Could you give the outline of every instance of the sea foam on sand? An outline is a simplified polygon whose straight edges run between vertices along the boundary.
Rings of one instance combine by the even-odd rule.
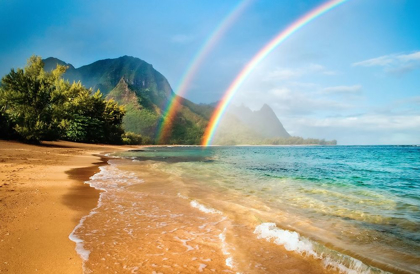
[[[91,251],[86,249],[84,246],[84,241],[77,235],[77,231],[83,226],[85,221],[90,217],[97,213],[98,208],[102,207],[102,200],[103,194],[111,190],[115,190],[129,186],[134,184],[143,183],[144,181],[136,177],[134,173],[124,171],[120,170],[117,167],[110,165],[98,167],[101,171],[91,176],[89,181],[84,182],[89,184],[90,186],[100,190],[105,191],[100,194],[97,206],[86,216],[82,217],[78,225],[77,225],[69,236],[70,240],[76,243],[76,250],[79,255],[82,259],[84,264],[89,258]],[[86,272],[85,266],[83,264],[84,271]]]
[[[194,200],[190,202],[190,203],[192,207],[196,208],[205,213],[216,214],[222,214],[222,212],[218,210],[211,208],[209,208],[201,204]]]
[[[263,223],[258,225],[254,231],[258,239],[265,239],[278,245],[282,245],[288,251],[292,251],[297,253],[314,257],[316,259],[320,259],[326,268],[332,268],[337,270],[341,273],[355,274],[360,273],[364,273],[368,274],[373,273],[386,273],[384,271],[371,267],[356,259],[346,255],[337,252],[327,248],[302,236],[298,233],[293,231],[285,230],[278,228],[275,223]]]

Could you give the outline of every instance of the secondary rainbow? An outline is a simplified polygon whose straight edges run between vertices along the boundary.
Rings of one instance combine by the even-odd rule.
[[[162,121],[159,127],[157,136],[160,143],[165,140],[163,140],[171,130],[174,117],[182,100],[178,97],[185,94],[201,64],[229,28],[240,16],[253,0],[244,0],[239,2],[225,18],[215,29],[202,45],[189,64],[177,86],[176,91],[168,102],[164,112]]]
[[[257,53],[245,67],[241,71],[230,85],[219,104],[217,106],[210,120],[203,137],[202,144],[204,146],[209,146],[222,117],[227,107],[238,89],[249,75],[262,60],[291,35],[304,26],[313,20],[330,10],[349,0],[332,0],[326,2],[323,4],[312,10],[294,22],[285,29],[279,33]]]

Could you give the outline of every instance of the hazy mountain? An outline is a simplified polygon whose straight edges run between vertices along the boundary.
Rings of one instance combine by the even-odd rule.
[[[236,116],[242,123],[258,132],[262,136],[266,138],[271,138],[282,137],[286,138],[291,136],[284,128],[282,124],[270,106],[264,104],[261,109],[257,111],[253,111],[247,107],[243,105],[239,106],[232,106],[229,108],[229,112]]]
[[[244,105],[238,106],[231,105],[226,112],[223,117],[214,136],[213,141],[214,144],[226,145],[247,144],[271,144],[275,140],[289,138],[290,136],[271,108],[265,103],[259,111],[253,111]]]

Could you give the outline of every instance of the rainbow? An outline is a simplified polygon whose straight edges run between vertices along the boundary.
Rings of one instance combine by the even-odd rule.
[[[217,106],[213,114],[205,131],[202,142],[202,146],[209,146],[222,117],[227,107],[240,86],[260,62],[278,46],[290,36],[298,30],[313,20],[330,10],[347,1],[348,0],[330,0],[312,10],[294,22],[285,29],[279,33],[257,53],[245,67],[241,71],[230,85],[224,94],[223,98]]]
[[[229,28],[239,17],[250,4],[253,0],[244,0],[239,2],[204,42],[187,67],[178,84],[176,90],[168,101],[167,105],[163,113],[163,118],[158,130],[157,137],[160,143],[165,141],[170,133],[175,115],[183,99],[179,97],[185,94],[199,68],[204,60]]]

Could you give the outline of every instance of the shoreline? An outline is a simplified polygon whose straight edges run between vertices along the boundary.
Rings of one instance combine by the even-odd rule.
[[[97,205],[100,191],[84,183],[93,175],[99,171],[99,166],[106,165],[108,158],[99,154],[107,152],[130,149],[139,146],[121,146],[82,144],[62,141],[54,142],[44,142],[40,145],[32,145],[10,141],[0,141],[0,251],[0,273],[83,273],[82,260],[75,250],[76,244],[68,238],[82,217],[88,214]]]

